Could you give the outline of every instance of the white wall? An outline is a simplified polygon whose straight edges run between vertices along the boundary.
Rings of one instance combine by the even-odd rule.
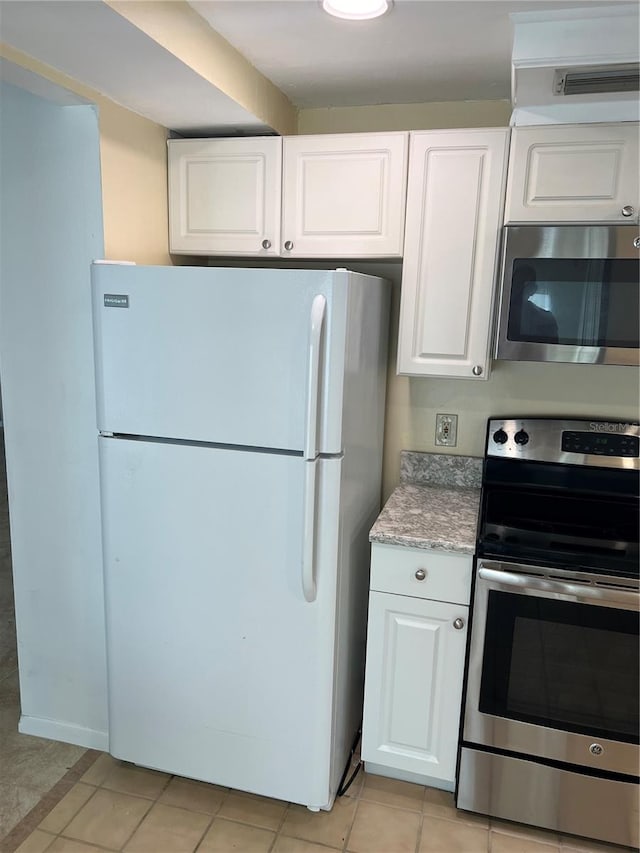
[[[168,248],[167,164],[167,129],[120,106],[98,92],[5,44],[0,43],[0,75],[6,80],[56,103],[82,103],[97,106],[99,111],[100,157],[104,230],[104,257],[113,260],[130,260],[143,264],[171,264]]]
[[[89,268],[90,259],[104,255],[103,239],[98,120],[93,106],[59,106],[4,83],[1,87],[2,117],[0,124],[0,370],[4,415],[22,712],[20,731],[106,749],[107,711],[97,452]]]

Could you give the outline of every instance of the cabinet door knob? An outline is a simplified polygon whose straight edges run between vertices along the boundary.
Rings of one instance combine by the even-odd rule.
[[[294,245],[292,241],[288,240],[289,241],[285,241],[284,246],[285,250],[290,251],[292,250]]]
[[[264,239],[261,244],[263,249],[270,249],[272,244],[270,240],[266,239]]]
[[[426,580],[425,579],[427,574],[425,570],[421,568],[415,571],[415,578],[420,581]]]
[[[634,212],[634,207],[630,205],[626,205],[622,208],[621,212],[624,217],[629,217],[633,216]]]
[[[640,248],[640,237],[635,237],[633,243],[634,247],[636,248]]]
[[[465,627],[465,622],[462,618],[458,617],[453,622],[453,627],[458,630],[460,630]]]
[[[472,369],[472,372],[474,376],[480,376],[483,372],[483,367],[479,365],[475,365]]]

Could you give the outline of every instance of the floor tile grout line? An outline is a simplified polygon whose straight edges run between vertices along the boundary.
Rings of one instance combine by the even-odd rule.
[[[283,834],[284,825],[286,821],[286,814],[291,806],[302,805],[300,804],[289,803],[280,827],[270,849],[270,853],[277,842],[281,838],[305,842],[318,845],[332,851],[340,850],[344,852],[347,837],[355,819],[355,812],[358,807],[354,808],[354,815],[345,835],[345,841],[340,849],[331,844],[316,840],[312,841],[302,836],[291,834]],[[325,813],[329,814],[331,810],[325,810],[321,809],[320,813]],[[333,808],[338,800],[338,798],[335,799]]]
[[[152,803],[147,810],[142,816],[131,833],[129,835],[127,839],[122,843],[118,849],[119,851],[123,851],[125,847],[133,837],[153,807]],[[102,790],[110,790],[103,787]]]
[[[419,824],[415,848],[414,847],[415,853],[419,853],[422,841],[422,835],[424,827],[425,819],[424,811],[422,811],[420,816],[420,820]]]
[[[345,840],[342,849],[342,853],[346,853],[348,849],[349,844],[360,806],[362,800],[358,797],[354,811],[354,814],[351,823],[345,836]]]
[[[11,828],[7,834],[0,839],[0,851],[12,851],[22,843],[38,828],[40,824],[70,790],[79,782],[81,778],[98,759],[100,755],[99,751],[87,748],[84,752],[59,780],[47,791],[43,794],[38,802]],[[49,806],[49,800],[54,800]]]
[[[200,838],[194,848],[193,853],[198,850],[218,815],[223,805],[230,793],[231,789],[226,790],[223,797],[216,810],[213,814],[204,813],[198,811],[159,802],[160,798],[168,788],[172,780],[186,778],[171,774],[158,794],[155,800],[155,804],[160,805],[164,805],[170,808],[181,808],[193,814],[201,814],[209,817],[207,824]],[[143,818],[143,821],[153,808],[153,805]],[[123,849],[129,842],[133,836],[133,834],[122,848]],[[142,821],[137,827],[140,828]]]
[[[135,797],[139,799],[150,801],[151,805],[143,815],[131,833],[123,844],[117,850],[121,851],[131,839],[146,817],[153,807],[153,803],[157,802],[157,797],[156,800],[137,794],[133,794],[129,792],[120,791],[105,787],[104,782],[108,780],[108,772],[101,784],[96,786],[94,792],[88,799],[74,814],[58,834],[59,837],[67,838],[71,840],[83,841],[83,839],[78,839],[68,835],[64,836],[64,832],[83,808],[94,798],[98,790],[106,791],[112,793]],[[161,792],[162,792],[170,780],[170,778],[165,784]],[[76,784],[82,783],[80,778]],[[90,784],[85,782],[81,784]]]
[[[87,786],[95,788],[92,793],[85,802],[81,804],[65,824],[54,834],[58,835],[62,835],[64,831],[80,812],[95,796],[98,790],[98,786]],[[38,826],[37,828],[40,829],[44,821],[62,801],[63,797],[51,810],[49,813]],[[78,780],[68,793],[76,787],[76,785],[81,784]],[[86,785],[88,783],[81,783]]]
[[[272,853],[278,841],[281,836],[281,832],[284,825],[286,821],[286,817],[291,807],[292,803],[288,801],[286,806],[281,817],[278,828],[275,832],[274,837],[269,847],[269,853]]]
[[[200,839],[194,848],[193,853],[197,853],[201,846],[205,838],[211,829],[216,820],[219,816],[220,811],[229,794],[231,789],[230,789],[225,792],[225,794],[214,813],[210,815],[210,819]],[[201,812],[194,812],[193,813],[204,814]],[[182,778],[174,776],[171,778]]]

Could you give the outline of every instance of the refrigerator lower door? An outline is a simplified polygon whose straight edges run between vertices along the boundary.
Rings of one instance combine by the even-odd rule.
[[[335,792],[330,790],[339,499],[341,459],[306,462],[301,456],[103,437],[99,438],[102,490],[108,664],[110,753],[140,765],[314,807],[328,806]],[[303,594],[302,571],[306,473],[308,464],[318,466],[313,576],[315,597],[310,603]]]

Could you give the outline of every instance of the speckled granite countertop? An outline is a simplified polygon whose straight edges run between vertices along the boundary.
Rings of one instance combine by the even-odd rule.
[[[370,542],[473,554],[475,549],[479,505],[482,460],[477,458],[403,451],[401,455],[401,483],[390,497],[370,532]]]

